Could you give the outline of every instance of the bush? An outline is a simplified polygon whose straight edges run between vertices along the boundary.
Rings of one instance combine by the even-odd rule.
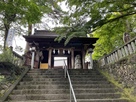
[[[12,52],[10,48],[6,48],[5,51],[4,49],[2,54],[0,54],[0,62],[8,62],[13,63],[14,59],[13,53]]]

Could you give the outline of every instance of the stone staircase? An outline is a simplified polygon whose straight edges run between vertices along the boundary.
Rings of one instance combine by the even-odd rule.
[[[125,99],[121,99],[121,94],[119,94],[119,92],[115,86],[108,81],[107,80],[106,78],[101,75],[98,71],[94,70],[71,70],[69,71],[71,79],[75,93],[76,97],[78,100],[78,102],[129,102]]]
[[[19,84],[13,91],[9,97],[8,98],[7,102],[70,102],[69,100],[70,96],[69,93],[70,93],[69,89],[69,85],[68,80],[64,78],[64,73],[63,69],[50,69],[46,70],[34,69],[32,71],[31,69]],[[89,70],[77,69],[75,70],[71,69],[69,71],[73,86],[76,95],[77,101],[78,102],[128,102],[127,100],[119,98],[122,96],[118,93],[118,90],[109,82],[98,72],[94,70]]]

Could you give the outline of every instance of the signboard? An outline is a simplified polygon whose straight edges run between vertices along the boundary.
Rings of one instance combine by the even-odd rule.
[[[9,29],[7,38],[6,42],[6,46],[9,46],[7,47],[12,46],[12,44],[14,36],[15,30],[13,29]]]

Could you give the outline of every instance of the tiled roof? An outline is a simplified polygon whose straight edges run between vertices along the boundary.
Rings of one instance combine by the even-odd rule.
[[[51,37],[57,37],[59,35],[54,32],[46,30],[35,30],[34,34],[32,35],[34,36],[38,36]]]

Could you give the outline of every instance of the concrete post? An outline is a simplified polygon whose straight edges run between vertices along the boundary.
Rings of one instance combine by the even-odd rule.
[[[134,42],[131,42],[132,50],[133,48],[133,53],[135,53],[136,51],[136,47]]]
[[[85,52],[86,51],[82,50],[82,66],[84,70],[85,68]]]
[[[51,68],[51,62],[52,52],[52,48],[49,48],[49,52],[48,59],[48,68]]]
[[[126,55],[127,57],[129,54],[127,46],[124,47]]]
[[[128,44],[128,48],[129,54],[132,54],[133,52],[132,48],[130,44]]]
[[[90,65],[89,69],[93,69],[93,62],[92,55],[93,49],[91,47],[88,51],[89,54],[90,52]]]
[[[71,68],[74,69],[74,62],[75,64],[74,57],[74,48],[71,48]]]
[[[31,64],[31,69],[35,69],[32,67],[34,67],[34,63],[35,51],[36,50],[35,47],[32,47],[31,49],[32,53]]]

